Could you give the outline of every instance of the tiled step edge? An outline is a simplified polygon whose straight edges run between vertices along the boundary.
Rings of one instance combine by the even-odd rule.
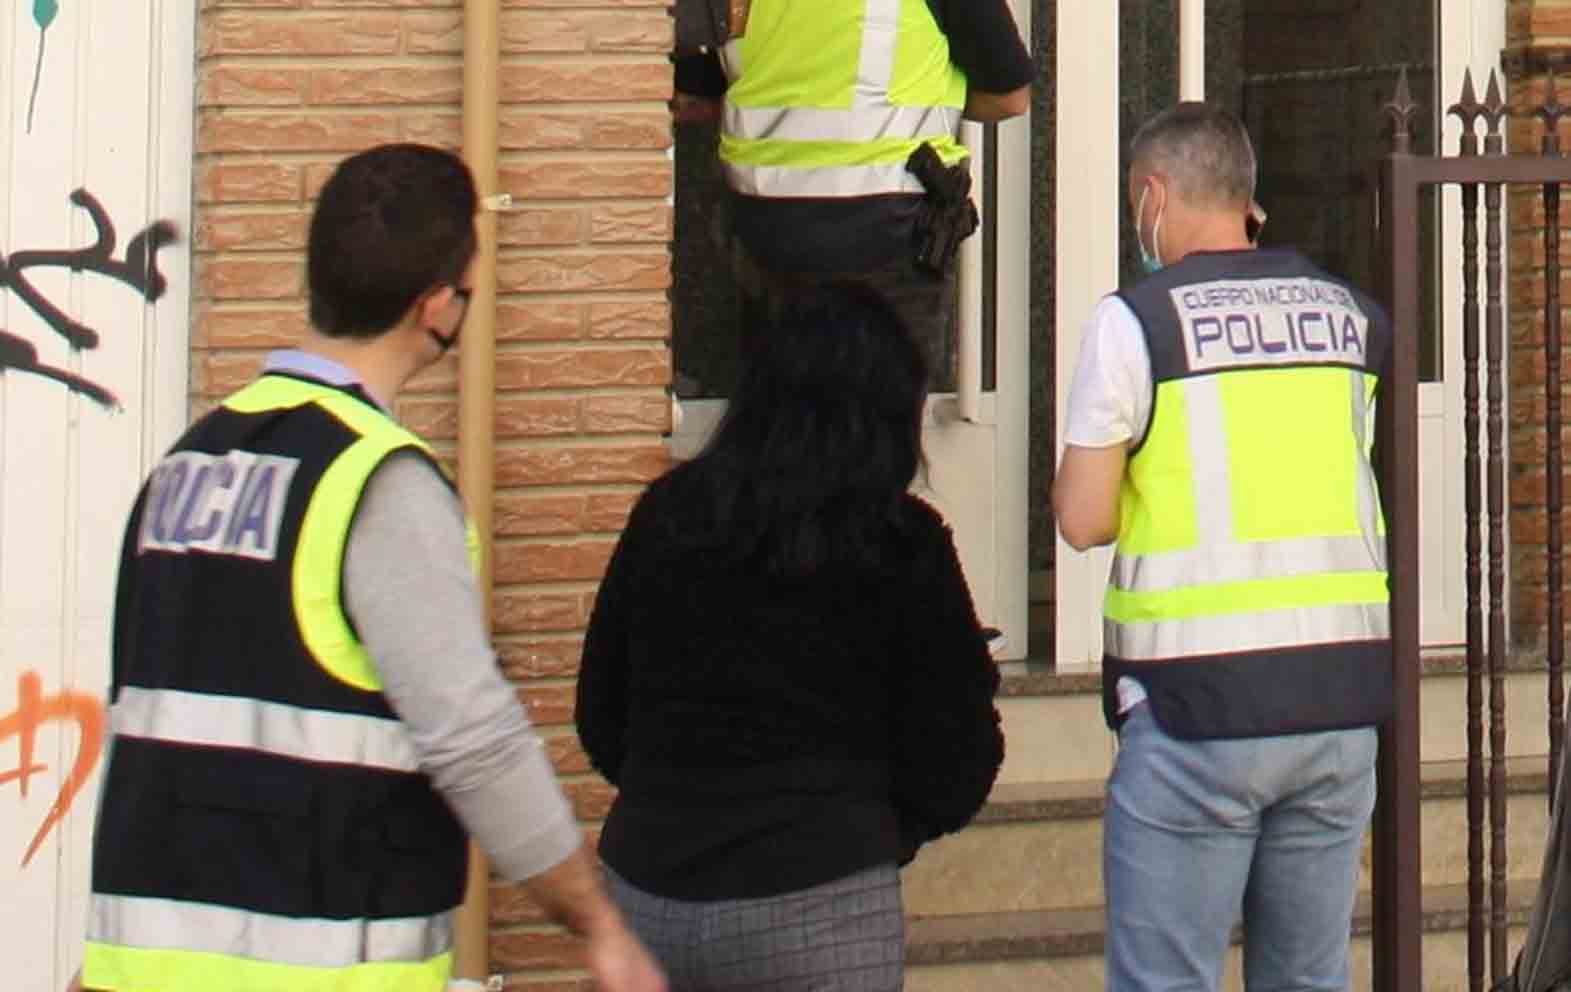
[[[999,666],[1001,676],[998,697],[1014,697],[1090,695],[1101,693],[1101,676],[1099,672],[1059,673],[1041,668],[1031,661],[1021,662],[1003,662]]]
[[[973,822],[978,825],[1100,817],[1104,807],[1105,782],[1099,779],[1038,783],[1014,783],[996,785],[986,803]],[[1425,762],[1421,769],[1421,798],[1425,800],[1459,798],[1466,795],[1466,761]],[[1528,756],[1506,759],[1506,790],[1509,795],[1546,793],[1548,784],[1547,757]]]
[[[911,967],[1029,959],[1082,957],[1102,954],[1104,914],[1100,907],[1094,908],[916,917],[908,919],[906,963]],[[1466,885],[1425,888],[1423,895],[1423,928],[1426,934],[1466,929],[1467,901]],[[1524,884],[1511,886],[1507,901],[1507,926],[1526,925],[1537,886]],[[1353,921],[1353,935],[1368,936],[1372,918],[1368,894],[1359,894]]]
[[[1000,662],[1001,683],[999,695],[1004,697],[1069,695],[1101,692],[1101,673],[1097,671],[1055,672],[1051,661],[1038,658],[1028,658],[1022,661]],[[1428,650],[1420,658],[1421,674],[1426,677],[1456,677],[1466,674],[1466,651],[1458,648]],[[1511,675],[1548,672],[1545,654],[1538,649],[1509,652],[1503,660],[1503,673]]]
[[[1076,780],[1060,782],[999,784],[994,787],[986,803],[972,822],[972,825],[1081,819],[1100,817],[1103,811],[1105,783],[1101,780]]]
[[[1460,798],[1466,795],[1466,762],[1461,760],[1425,762],[1421,768],[1421,796],[1425,799]],[[1549,779],[1547,756],[1519,756],[1505,759],[1505,791],[1509,795],[1542,793],[1547,795]],[[1484,766],[1486,789],[1489,775],[1489,763],[1486,758]]]

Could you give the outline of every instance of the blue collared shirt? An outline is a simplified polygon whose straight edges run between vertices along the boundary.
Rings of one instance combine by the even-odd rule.
[[[307,377],[336,386],[363,386],[362,380],[353,370],[339,362],[321,355],[299,349],[281,349],[268,353],[262,373],[275,372],[290,373]],[[364,391],[385,413],[391,413],[369,390]]]

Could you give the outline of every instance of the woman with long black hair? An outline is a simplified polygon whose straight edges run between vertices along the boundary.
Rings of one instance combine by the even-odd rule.
[[[667,971],[674,990],[897,990],[902,986],[904,935],[898,871],[923,843],[965,825],[985,801],[1002,759],[1003,741],[992,700],[997,680],[948,529],[934,509],[907,492],[921,465],[920,427],[927,377],[921,353],[887,303],[867,289],[840,284],[806,292],[789,302],[774,327],[753,337],[740,385],[725,418],[703,453],[654,482],[635,507],[601,586],[584,647],[576,714],[579,737],[595,768],[620,789],[599,842],[611,894]]]

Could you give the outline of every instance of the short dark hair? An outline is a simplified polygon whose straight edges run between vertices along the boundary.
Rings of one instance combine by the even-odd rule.
[[[1174,190],[1184,201],[1202,206],[1231,207],[1249,203],[1254,193],[1257,163],[1250,138],[1242,122],[1229,110],[1199,101],[1185,101],[1154,116],[1141,127],[1131,143],[1131,160],[1136,173],[1162,172],[1174,185]]]
[[[475,186],[466,164],[451,152],[418,144],[388,144],[365,150],[342,161],[324,185],[310,224],[307,258],[310,321],[319,332],[334,337],[376,337],[391,328],[427,289],[460,281],[476,251],[474,219],[478,201]]]
[[[675,502],[688,508],[683,520],[670,522],[692,546],[773,575],[801,577],[833,563],[876,569],[886,565],[892,530],[900,533],[909,516],[903,511],[907,491],[921,465],[921,421],[928,373],[922,351],[890,304],[872,288],[849,282],[793,291],[772,326],[753,330],[755,338],[729,407],[709,445],[692,462],[673,470],[670,482],[684,494]]]

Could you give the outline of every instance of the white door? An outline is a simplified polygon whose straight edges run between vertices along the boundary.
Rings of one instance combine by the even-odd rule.
[[[1059,425],[1064,422],[1068,390],[1085,320],[1102,294],[1118,285],[1119,189],[1119,61],[1106,55],[1120,50],[1118,4],[1058,4],[1058,216],[1056,392]],[[1453,190],[1440,198],[1436,254],[1441,297],[1438,380],[1420,384],[1422,639],[1427,648],[1441,648],[1464,640],[1460,303],[1451,274],[1460,272],[1459,195]],[[1481,86],[1504,44],[1504,8],[1500,0],[1443,0],[1434,11],[1439,23],[1432,51],[1437,52],[1438,95],[1415,94],[1424,104],[1424,127],[1431,128],[1443,109],[1459,94],[1464,69],[1470,68]],[[1055,587],[1058,616],[1055,658],[1060,672],[1099,668],[1101,653],[1100,603],[1110,557],[1108,548],[1079,554],[1059,540],[1055,565]],[[1201,0],[1180,0],[1179,91],[1187,98],[1203,98],[1205,3]],[[1445,119],[1443,148],[1454,151],[1459,123]],[[1348,66],[1347,74],[1389,72],[1385,66]]]
[[[973,152],[973,196],[981,208],[988,174],[995,177],[997,209],[985,215],[995,219],[963,244],[960,262],[960,333],[958,391],[932,395],[927,403],[923,441],[929,471],[915,489],[938,508],[951,526],[980,620],[1003,631],[1005,642],[996,655],[1003,660],[1025,658],[1027,615],[1027,480],[1030,263],[1030,114],[997,126],[996,161],[989,170],[981,126],[964,124],[962,137]],[[724,413],[724,399],[676,400],[671,449],[675,457],[689,457],[698,451]],[[995,330],[993,381],[985,386],[983,335],[990,318]],[[1019,31],[1029,39],[1031,10],[1028,0],[1011,0]],[[984,245],[990,240],[996,245],[991,292],[985,290]]]
[[[7,5],[0,17],[0,190],[0,357],[0,893],[0,986],[20,992],[51,992],[64,988],[83,951],[93,806],[101,764],[114,586],[121,529],[143,473],[185,424],[194,51],[196,0],[28,0]]]
[[[1028,503],[1030,235],[1030,114],[997,126],[996,159],[989,167],[980,125],[965,123],[961,132],[973,155],[973,173],[978,200],[984,199],[986,178],[993,177],[997,205],[977,235],[964,243],[960,261],[960,332],[958,392],[930,397],[925,421],[924,448],[929,464],[928,479],[918,490],[938,507],[952,526],[975,604],[983,623],[1001,629],[1006,640],[996,655],[1001,659],[1023,659],[1027,652],[1027,521]],[[983,333],[989,315],[996,328],[993,388],[985,388]],[[990,292],[985,291],[984,245],[991,239],[997,263]],[[1030,10],[1023,2],[1014,9],[1023,36],[1030,37]]]
[[[1119,3],[1057,3],[1056,244],[1055,385],[1056,425],[1066,423],[1068,393],[1085,324],[1100,297],[1118,285],[1120,188],[1119,121]],[[1056,623],[1053,659],[1060,673],[1101,667],[1101,602],[1112,553],[1106,547],[1079,554],[1058,537],[1054,565]],[[1063,448],[1061,428],[1054,439],[1059,458]]]

